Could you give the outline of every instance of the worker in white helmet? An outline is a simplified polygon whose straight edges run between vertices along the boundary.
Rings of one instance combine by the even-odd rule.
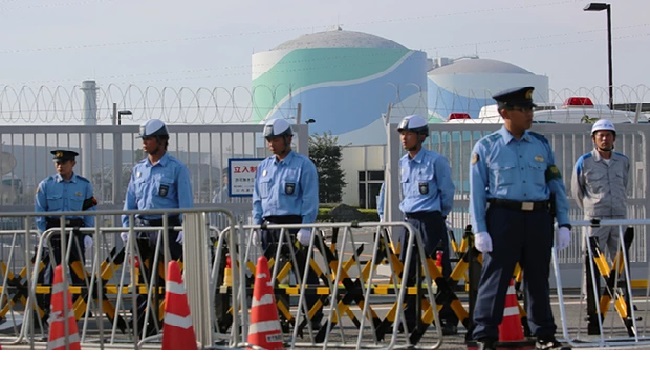
[[[280,230],[263,228],[269,224],[312,224],[316,222],[319,205],[319,178],[316,166],[308,157],[291,150],[291,143],[293,134],[289,123],[285,119],[277,118],[264,121],[263,135],[271,155],[262,161],[257,168],[253,193],[253,219],[255,224],[263,226],[255,238],[257,245],[261,245],[264,255],[269,259],[274,257],[280,240]],[[306,261],[307,249],[311,249],[311,228],[302,228],[288,231],[294,235],[302,248],[294,250],[297,266],[292,268],[301,281],[306,267],[307,271],[306,284],[315,286],[320,283],[318,276]],[[305,300],[307,307],[313,315],[309,318],[312,329],[320,329],[323,316],[323,304],[318,302],[319,296],[307,293]],[[281,252],[281,257],[294,257],[284,247]],[[283,328],[287,324],[283,320]]]
[[[152,119],[140,125],[138,137],[142,139],[142,147],[147,157],[134,165],[126,193],[124,211],[160,209],[168,210],[167,223],[170,228],[167,232],[169,239],[158,239],[159,231],[141,232],[137,234],[136,245],[141,259],[140,272],[150,280],[152,272],[164,273],[163,248],[158,242],[169,242],[169,260],[182,260],[183,231],[174,229],[182,225],[182,215],[173,209],[184,209],[193,207],[193,196],[190,173],[188,167],[168,152],[169,134],[166,124],[158,119]],[[138,295],[138,330],[142,337],[156,333],[155,320],[150,320],[145,335],[143,330],[147,294]],[[134,220],[135,226],[150,227],[162,227],[165,223],[163,214],[136,214]],[[130,215],[126,214],[122,216],[123,227],[130,227]],[[165,286],[165,278],[154,276],[154,284]],[[122,232],[123,243],[128,244],[129,236],[128,232]],[[158,257],[157,271],[154,265],[154,257]],[[153,313],[158,314],[157,308],[153,308]]]
[[[591,130],[593,149],[579,157],[575,165],[571,179],[571,194],[583,211],[585,220],[623,219],[627,217],[627,190],[629,183],[629,157],[613,150],[616,137],[616,131],[612,121],[605,119],[600,119],[592,125]],[[588,236],[596,236],[603,253],[613,258],[619,246],[620,236],[618,226],[588,227]],[[588,334],[600,334],[600,328],[596,312],[595,302],[591,277],[591,273],[597,273],[595,265],[586,264],[586,276],[587,310],[589,318],[588,329]],[[597,291],[600,294],[600,282],[596,279]],[[590,261],[586,252],[585,264]],[[600,279],[600,274],[595,276]]]

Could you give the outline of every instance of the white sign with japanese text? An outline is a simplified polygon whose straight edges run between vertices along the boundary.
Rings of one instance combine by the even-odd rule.
[[[256,172],[258,166],[263,159],[264,158],[241,158],[235,159],[231,158],[229,161],[229,191],[230,197],[252,197],[253,193]]]

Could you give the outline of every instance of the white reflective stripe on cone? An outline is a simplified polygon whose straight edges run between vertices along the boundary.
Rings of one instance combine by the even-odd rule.
[[[255,300],[257,299],[253,298],[252,305],[252,307],[256,307],[258,306],[271,304],[275,304],[273,295],[271,294],[265,294],[259,299],[261,300]]]
[[[174,326],[185,329],[188,329],[193,326],[191,319],[191,317],[187,316],[179,316],[179,315],[167,312],[164,318],[164,324],[167,325]]]
[[[278,320],[274,320],[270,321],[266,321],[258,322],[251,324],[249,330],[249,334],[254,334],[264,332],[277,331],[275,330],[280,331],[281,329],[280,324]]]
[[[167,281],[166,286],[166,291],[175,294],[182,295],[186,294],[185,287],[180,283],[175,282],[171,281]]]
[[[61,338],[48,342],[47,346],[49,350],[60,348],[65,348],[65,337],[61,337]],[[68,336],[69,344],[78,343],[80,342],[80,338],[78,334],[72,334]]]

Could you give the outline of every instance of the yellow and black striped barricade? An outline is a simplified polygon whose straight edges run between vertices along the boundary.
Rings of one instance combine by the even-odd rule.
[[[585,314],[585,286],[581,290],[577,299],[572,299],[570,294],[566,294],[562,285],[562,277],[558,261],[558,252],[553,248],[553,266],[557,285],[559,308],[562,321],[562,336],[573,348],[588,347],[642,347],[650,345],[646,323],[643,319],[647,319],[650,303],[647,286],[636,292],[632,288],[633,278],[645,282],[650,278],[650,269],[637,266],[633,269],[634,258],[627,256],[634,244],[642,244],[633,242],[633,229],[639,231],[641,236],[645,235],[650,221],[630,219],[612,219],[610,220],[600,220],[597,225],[590,221],[572,221],[573,230],[578,232],[580,239],[576,239],[580,245],[586,248],[581,268],[596,270],[595,275],[591,275],[591,288],[596,308],[598,325],[598,334],[591,335],[585,332],[588,318]],[[618,234],[621,238],[612,262],[608,260],[597,239],[589,234],[590,227],[613,226],[618,229]],[[596,279],[603,282],[604,288],[602,294],[597,291]],[[569,312],[567,306],[580,306],[579,311]],[[610,310],[610,306],[618,316],[606,316]],[[636,309],[639,304],[644,304],[642,312]]]
[[[360,256],[364,249],[364,244],[352,250],[350,258],[346,260],[339,254],[338,245],[338,237],[341,227],[337,226],[332,228],[331,241],[329,247],[325,242],[322,235],[317,236],[319,248],[327,264],[328,270],[328,276],[333,279],[328,281],[332,294],[332,298],[337,300],[336,307],[330,313],[325,326],[320,329],[316,337],[316,343],[327,343],[329,334],[332,329],[340,324],[341,317],[345,316],[349,318],[357,329],[361,329],[361,323],[352,309],[352,305],[356,304],[359,309],[363,311],[366,301],[363,290],[367,281],[370,271],[375,269],[370,261],[361,266]],[[381,341],[384,337],[378,337],[382,320],[372,308],[368,307],[366,313],[375,331],[377,341]],[[354,279],[349,273],[353,266],[360,275]],[[348,230],[344,229],[344,241]]]

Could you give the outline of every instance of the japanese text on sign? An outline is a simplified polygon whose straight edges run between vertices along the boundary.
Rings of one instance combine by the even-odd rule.
[[[264,159],[254,158],[244,158],[240,159],[229,159],[230,197],[252,197],[255,181],[255,176],[259,163]]]

